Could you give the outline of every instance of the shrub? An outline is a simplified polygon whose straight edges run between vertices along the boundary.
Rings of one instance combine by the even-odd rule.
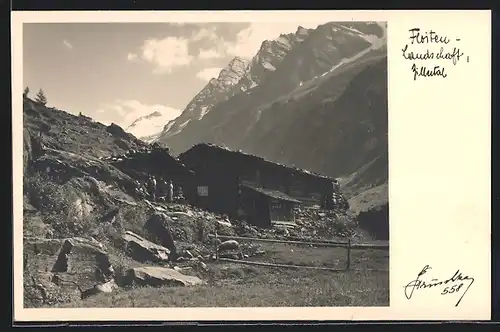
[[[49,176],[40,173],[36,173],[24,182],[24,192],[29,201],[35,208],[41,212],[44,223],[50,225],[54,232],[53,236],[57,237],[78,236],[87,234],[93,228],[93,219],[88,215],[82,214],[78,209],[75,203],[78,199],[82,199],[73,188],[53,182]]]

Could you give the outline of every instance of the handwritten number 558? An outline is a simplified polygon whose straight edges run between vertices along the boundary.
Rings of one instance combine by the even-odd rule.
[[[458,285],[454,285],[450,287],[445,287],[441,293],[441,295],[451,294],[459,291],[463,285],[463,283],[462,283]]]

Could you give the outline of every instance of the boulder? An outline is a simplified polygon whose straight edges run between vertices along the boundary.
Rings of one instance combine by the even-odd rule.
[[[73,301],[81,297],[82,290],[91,288],[103,281],[99,271],[105,272],[112,269],[110,258],[106,252],[104,246],[92,238],[76,238],[55,239],[24,238],[25,300],[32,306],[43,305]]]
[[[161,262],[165,262],[169,260],[171,252],[170,250],[162,246],[156,244],[130,231],[126,231],[122,236],[122,238],[126,245],[128,252],[132,258],[138,261],[145,262],[143,261]]]
[[[140,285],[155,286],[189,286],[200,285],[204,283],[200,278],[193,276],[187,276],[172,268],[154,267],[136,267],[127,271],[127,275],[129,282]]]
[[[68,240],[74,245],[76,253],[80,252],[102,252],[106,250],[106,247],[101,243],[93,238],[76,237],[57,239],[52,239],[32,237],[23,237],[23,247],[25,253],[37,255],[47,255],[52,256],[57,254],[65,242]]]
[[[156,240],[164,247],[168,248],[174,257],[177,251],[169,224],[169,219],[165,214],[160,212],[156,212],[145,222],[144,228],[149,234],[151,239]]]

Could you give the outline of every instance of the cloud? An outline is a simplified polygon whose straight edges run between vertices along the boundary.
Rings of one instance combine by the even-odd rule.
[[[73,45],[69,42],[67,40],[63,40],[63,45],[69,49],[73,49]]]
[[[180,115],[181,111],[165,105],[157,104],[150,105],[141,103],[140,101],[134,100],[122,100],[120,99],[113,102],[102,104],[100,108],[97,111],[96,119],[101,122],[107,125],[111,124],[113,122],[125,129],[133,123],[137,119],[143,116],[148,115],[156,111],[160,112],[162,115],[162,120],[166,122],[160,124],[165,125],[170,120],[175,118]]]
[[[196,76],[198,78],[201,80],[205,81],[209,81],[213,78],[214,78],[218,77],[220,72],[223,68],[218,68],[215,67],[211,68],[206,68],[197,73]]]
[[[257,53],[263,41],[277,39],[280,34],[295,33],[299,25],[308,28],[314,28],[325,22],[281,22],[267,22],[265,23],[253,23],[243,26],[230,28],[226,22],[224,26],[220,24],[208,24],[186,25],[193,29],[182,37],[169,36],[161,39],[149,39],[144,42],[139,53],[131,53],[127,56],[129,60],[141,59],[155,65],[154,74],[171,73],[176,68],[190,65],[194,59],[207,60],[238,56],[250,59]],[[184,26],[182,23],[175,23],[170,25]]]
[[[230,40],[228,35],[219,33],[217,26],[202,27],[193,33],[190,39],[191,43],[203,44],[198,51],[197,57],[200,59],[214,59],[226,56],[232,57],[237,56],[250,59],[257,53],[263,41],[268,40],[274,40],[278,38],[280,34],[295,33],[299,25],[308,28],[315,28],[324,22],[267,22],[262,23],[251,23],[245,28],[239,30],[235,37]]]
[[[302,22],[304,23],[281,22],[275,23],[268,22],[264,23],[253,23],[247,28],[242,30],[237,34],[235,42],[225,42],[226,50],[226,54],[233,56],[238,56],[249,59],[253,57],[258,51],[263,41],[268,40],[273,40],[279,37],[280,34],[295,33],[299,25],[305,28],[317,28],[317,26],[322,24],[325,22]]]
[[[214,59],[221,58],[225,55],[223,53],[217,50],[213,49],[200,49],[197,56],[200,59]]]
[[[138,57],[138,55],[134,53],[128,53],[127,56],[127,60],[132,61],[136,60]]]
[[[219,38],[217,34],[217,30],[216,26],[212,26],[205,28],[201,28],[193,33],[191,38],[189,38],[193,41],[203,41],[201,40],[215,41],[219,40]]]
[[[162,39],[150,39],[145,41],[142,47],[142,51],[141,58],[151,63],[155,66],[154,72],[159,74],[164,73],[170,73],[174,68],[189,65],[194,58],[188,52],[188,44],[189,40],[184,38],[171,37],[167,37]]]

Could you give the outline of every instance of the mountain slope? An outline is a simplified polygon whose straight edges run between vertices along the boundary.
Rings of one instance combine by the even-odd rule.
[[[374,57],[362,64],[358,64],[338,73],[305,95],[277,103],[262,113],[258,122],[252,129],[241,148],[273,160],[279,160],[321,173],[337,177],[349,174],[374,158],[387,147],[387,82],[386,75],[387,65],[385,56]],[[267,144],[272,140],[273,144]]]
[[[249,75],[245,75],[237,85],[243,93],[237,93],[229,99],[219,100],[201,120],[190,118],[181,131],[173,131],[168,124],[158,140],[167,143],[174,153],[179,153],[186,150],[196,143],[201,142],[223,143],[237,149],[246,135],[260,115],[261,109],[266,107],[280,96],[291,92],[303,82],[315,78],[339,64],[344,60],[371,48],[375,42],[383,38],[383,30],[377,23],[357,23],[364,27],[365,33],[353,28],[351,23],[334,23],[322,24],[313,30],[307,30],[299,27],[295,35],[282,35],[274,41],[264,41],[259,51],[253,59],[248,68]],[[264,72],[268,75],[257,74]],[[250,81],[250,88],[246,90]],[[232,117],[237,114],[237,118]]]

